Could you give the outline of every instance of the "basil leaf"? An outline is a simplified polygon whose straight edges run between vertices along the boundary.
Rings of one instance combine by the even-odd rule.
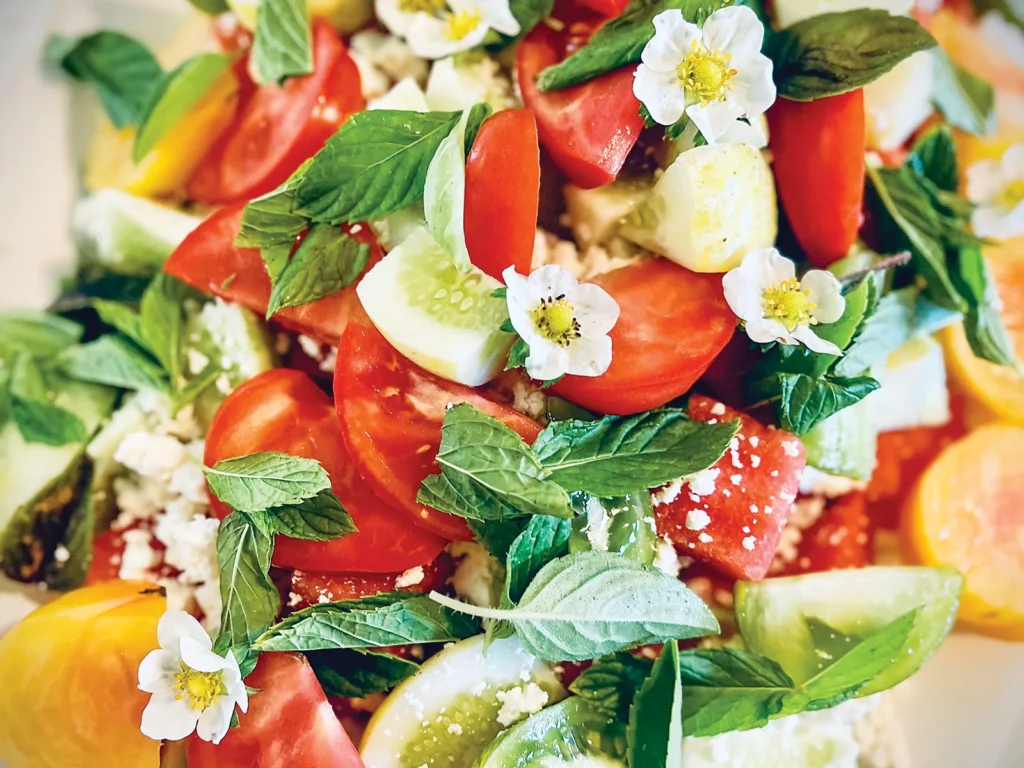
[[[780,374],[781,398],[778,407],[780,422],[783,429],[801,437],[833,414],[860,401],[880,386],[879,382],[868,376],[849,378],[828,377],[816,379],[800,374]]]
[[[243,514],[235,511],[222,521],[217,535],[217,554],[222,604],[221,625],[219,641],[228,645],[249,644],[275,621],[280,602],[278,591],[268,575],[273,548],[273,539],[264,533]]]
[[[391,110],[371,110],[354,114],[314,157],[296,184],[296,212],[317,222],[336,223],[381,219],[410,206],[423,196],[428,166],[441,143],[451,132],[461,117],[460,112],[438,112],[420,113]],[[470,144],[488,110],[480,105],[473,108],[467,135]]]
[[[935,82],[933,89],[933,98],[935,105],[951,125],[973,134],[982,135],[991,133],[995,127],[995,91],[988,82],[961,67],[950,59],[940,48],[932,52],[934,59]]]
[[[381,594],[357,600],[320,604],[298,611],[265,632],[253,645],[259,651],[306,651],[369,648],[458,640],[477,634],[480,625],[470,618],[448,610],[427,597],[401,592]]]
[[[554,422],[541,432],[532,448],[553,479],[569,491],[582,491],[605,497],[624,495],[638,489],[655,487],[712,466],[721,458],[738,428],[738,422],[711,424],[691,420],[682,409],[667,408],[627,417],[607,416],[597,421],[578,421]]]
[[[307,656],[319,683],[328,697],[345,697],[364,698],[372,694],[389,691],[419,671],[418,663],[391,654],[352,649],[313,652]]]
[[[456,268],[461,272],[467,272],[472,267],[466,243],[464,220],[465,188],[465,138],[467,125],[472,113],[472,109],[466,109],[449,135],[442,140],[427,169],[424,190],[424,212],[427,228],[438,245],[451,257]]]
[[[365,269],[369,256],[369,245],[358,242],[338,227],[325,224],[318,224],[313,226],[292,257],[283,267],[277,267],[268,262],[268,271],[272,277],[273,286],[266,314],[268,319],[281,309],[308,304],[334,294],[355,282]],[[279,270],[279,274],[274,279],[274,273]]]
[[[122,128],[139,124],[151,92],[163,74],[161,68],[154,57],[141,43],[121,33],[110,31],[100,31],[80,38],[51,37],[46,44],[45,58],[60,65],[66,73],[79,80],[94,86],[106,112],[116,127]]]
[[[192,6],[205,13],[212,15],[217,15],[231,11],[226,0],[189,0]]]
[[[492,520],[484,521],[467,518],[466,522],[476,541],[492,555],[500,560],[504,560],[515,539],[521,534],[527,524],[527,519],[523,517],[518,517],[505,520]]]
[[[186,298],[192,294],[192,289],[161,271],[153,280],[140,301],[140,326],[146,349],[150,350],[170,377],[173,388],[178,389],[182,378],[181,363],[183,352],[184,320],[183,304]]]
[[[579,675],[569,686],[570,690],[586,701],[591,708],[610,717],[628,722],[630,709],[637,693],[651,672],[652,663],[625,651],[596,661]]]
[[[681,727],[683,695],[680,680],[680,659],[677,645],[673,642],[665,644],[649,676],[634,699],[630,712],[627,733],[629,764],[634,768],[682,768],[682,748],[683,732]]]
[[[64,355],[64,372],[76,379],[130,390],[151,389],[167,391],[167,384],[162,370],[137,348],[121,338],[108,335],[89,343],[70,348]]]
[[[915,173],[928,179],[939,189],[954,192],[958,189],[959,182],[959,174],[957,165],[956,148],[948,126],[940,126],[929,131],[915,142],[905,162]]]
[[[66,527],[59,544],[67,550],[67,558],[59,559],[54,557],[48,566],[45,580],[50,589],[69,590],[81,587],[89,571],[93,556],[93,546],[95,515],[93,490],[90,482],[81,482],[80,497],[71,510]]]
[[[582,661],[640,645],[718,633],[718,622],[705,604],[676,579],[659,571],[609,553],[587,552],[552,560],[537,575],[524,593],[517,607],[510,609],[482,608],[461,603],[436,592],[431,593],[430,598],[454,610],[492,620],[509,622],[528,651],[541,659],[551,661]]]
[[[83,328],[77,323],[49,313],[32,311],[5,311],[0,314],[0,360],[6,360],[19,352],[27,353],[37,359],[43,359],[55,356],[77,343],[82,338]]]
[[[954,277],[961,292],[967,299],[969,307],[964,319],[964,330],[973,352],[978,357],[1000,365],[1019,367],[1020,363],[1000,313],[1003,305],[988,265],[981,252],[975,249],[964,249],[960,253],[955,266]]]
[[[203,96],[232,63],[233,57],[226,54],[204,53],[184,62],[157,82],[150,93],[149,98],[138,120],[139,126],[133,146],[133,161],[138,164],[159,141],[167,135]]]
[[[905,16],[894,16],[883,10],[858,9],[849,11],[820,14],[799,22],[771,36],[767,42],[766,53],[774,62],[773,74],[780,96],[799,101],[807,101],[849,92],[873,82],[912,54],[935,47],[937,42],[916,20]]]
[[[218,499],[234,509],[244,512],[254,513],[285,505],[296,505],[330,488],[330,481],[324,468],[316,460],[275,452],[264,452],[218,461],[213,468],[204,467],[210,490]]]
[[[277,506],[250,515],[253,521],[268,535],[279,534],[290,538],[313,541],[330,541],[357,532],[357,527],[332,490],[325,490],[310,498],[296,503]]]
[[[287,246],[285,257],[289,255],[296,236],[309,226],[308,218],[295,212],[297,205],[296,190],[303,175],[313,161],[310,157],[283,184],[276,189],[247,203],[243,211],[241,226],[235,241],[235,246],[264,248],[271,246]]]
[[[251,53],[258,78],[262,83],[278,83],[287,77],[310,74],[314,67],[311,30],[306,0],[260,0]]]
[[[525,530],[514,540],[508,550],[506,561],[506,572],[505,595],[512,603],[519,601],[529,584],[540,570],[550,561],[568,554],[569,550],[569,537],[572,531],[571,520],[542,515],[537,515],[530,518]]]

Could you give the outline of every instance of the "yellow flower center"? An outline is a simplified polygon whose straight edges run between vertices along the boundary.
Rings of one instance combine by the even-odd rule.
[[[465,9],[453,14],[449,14],[446,21],[446,34],[448,38],[455,41],[461,40],[476,29],[482,21],[482,16],[476,8],[471,9]]]
[[[187,697],[188,704],[195,711],[202,712],[209,708],[219,696],[226,695],[227,691],[222,679],[223,671],[209,672],[200,672],[181,662],[180,667],[181,671],[175,674],[173,689],[177,692],[175,698],[179,700]]]
[[[412,14],[419,12],[423,12],[431,14],[441,11],[445,5],[444,0],[399,0],[399,7],[402,12]]]
[[[811,314],[817,309],[817,305],[810,301],[808,291],[802,289],[798,280],[792,278],[766,289],[763,294],[763,301],[765,312],[765,318],[778,320],[791,332],[799,326],[815,325],[817,321]]]
[[[531,316],[537,328],[545,338],[561,346],[566,347],[575,339],[580,337],[580,326],[574,315],[574,306],[561,295],[553,298],[541,299],[540,305],[531,312]]]
[[[677,69],[677,74],[685,91],[702,104],[724,100],[731,80],[736,74],[735,70],[729,68],[730,56],[710,51],[694,40],[691,45],[691,51]]]
[[[999,198],[998,202],[1000,206],[1011,209],[1020,203],[1024,201],[1024,180],[1017,180],[1008,185],[1003,191]]]

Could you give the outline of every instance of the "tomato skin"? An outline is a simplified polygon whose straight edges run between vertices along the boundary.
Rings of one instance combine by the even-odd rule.
[[[792,575],[852,568],[862,568],[872,564],[873,528],[868,514],[866,495],[862,492],[854,492],[840,497],[829,504],[815,523],[803,532],[795,560],[786,567],[785,574]]]
[[[779,196],[797,240],[814,266],[824,268],[845,256],[855,241],[864,218],[863,203],[865,180],[864,154],[866,145],[865,109],[863,91],[859,90],[802,103],[780,97],[767,112],[774,160],[773,165]]]
[[[536,115],[540,141],[556,164],[574,184],[582,188],[593,188],[613,182],[643,129],[639,102],[633,94],[634,66],[625,67],[576,86],[559,91],[542,92],[534,82],[542,70],[563,60],[569,47],[592,35],[604,20],[592,16],[567,23],[564,31],[556,31],[546,24],[538,24],[524,39],[517,49],[516,67],[524,105]]]
[[[240,229],[244,203],[239,203],[216,210],[180,244],[164,265],[165,272],[201,291],[244,306],[262,315],[266,313],[271,291],[270,281],[258,249],[237,247],[233,243]],[[306,305],[284,309],[274,315],[274,321],[289,329],[312,336],[333,345],[337,344],[347,323],[351,321],[369,322],[356,294],[358,281],[332,295]],[[371,249],[365,273],[383,257],[368,227],[362,226],[353,235],[358,241],[368,243]]]
[[[443,589],[455,571],[455,560],[443,552],[437,559],[423,567],[423,578],[417,583],[402,587],[397,586],[397,582],[402,573],[357,573],[335,574],[310,573],[296,570],[292,575],[289,608],[296,610],[320,603],[322,596],[332,602],[359,598],[376,594],[403,590],[422,593]]]
[[[121,532],[109,529],[97,534],[93,540],[93,553],[89,569],[84,579],[83,586],[91,586],[119,578],[120,566],[120,560],[125,548],[125,543]]]
[[[629,3],[629,0],[576,0],[577,4],[590,9],[607,17],[614,17],[621,14]]]
[[[466,161],[464,214],[466,243],[472,263],[501,282],[503,270],[511,265],[519,274],[529,274],[538,215],[540,183],[540,160],[536,121],[530,110],[515,109],[498,112],[486,120],[481,127]]]
[[[190,199],[209,204],[221,204],[251,199],[271,191],[286,180],[302,162],[316,153],[350,115],[365,108],[358,69],[334,30],[324,20],[313,20],[314,71],[311,75],[289,78],[283,85],[265,84],[257,89],[226,133],[200,165],[187,186]]]
[[[613,348],[612,362],[608,370],[599,377],[566,376],[552,388],[555,393],[583,407],[603,413],[632,414],[658,407],[687,392],[729,342],[736,326],[736,318],[725,301],[720,275],[694,273],[665,259],[655,259],[624,267],[596,277],[593,282],[606,290],[619,305],[620,317],[610,334]]]
[[[337,719],[310,665],[302,655],[274,652],[261,655],[254,670],[245,681],[247,685],[261,691],[250,696],[248,713],[239,714],[239,727],[230,729],[219,745],[202,741],[195,733],[188,738],[188,765],[192,768],[342,768],[365,768],[357,750]]]
[[[333,489],[355,523],[359,531],[329,542],[303,541],[277,535],[272,559],[273,565],[325,573],[365,572],[392,573],[432,562],[446,544],[443,540],[409,524],[405,516],[378,498],[358,474],[354,462],[349,458],[330,398],[302,372],[278,368],[261,374],[236,389],[224,402],[213,419],[206,440],[204,462],[211,467],[219,460],[264,451],[278,451],[319,460],[330,475]],[[231,511],[211,494],[213,513],[222,519]]]
[[[490,401],[471,388],[442,379],[418,367],[395,350],[374,327],[350,323],[341,341],[334,381],[335,402],[349,454],[355,458],[360,473],[381,498],[408,514],[415,524],[449,540],[468,540],[472,537],[463,519],[428,508],[415,500],[422,479],[439,471],[435,458],[440,442],[444,414],[449,404],[468,403],[501,421],[531,444],[539,433],[539,425],[509,407]]]
[[[695,502],[687,488],[672,502],[654,507],[659,535],[667,536],[681,554],[692,557],[734,578],[758,581],[767,575],[797,494],[800,476],[806,464],[804,447],[798,438],[786,432],[765,426],[749,416],[700,395],[690,398],[688,413],[695,420],[724,422],[739,418],[740,423],[735,450],[730,448],[714,467],[719,470],[714,491]],[[706,526],[697,530],[690,530],[686,524],[688,513],[695,509],[704,511],[710,519]]]

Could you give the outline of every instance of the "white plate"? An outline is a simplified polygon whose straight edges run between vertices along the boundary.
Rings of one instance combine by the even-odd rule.
[[[39,60],[47,33],[75,34],[110,25],[142,38],[155,47],[170,40],[187,8],[186,0],[34,0],[30,2],[0,2],[0,102],[4,105],[0,144],[0,308],[43,306],[56,295],[58,279],[69,272],[75,256],[67,232],[68,212],[78,192],[77,170],[84,140],[93,124],[91,111],[61,78],[44,74]],[[959,635],[952,637],[923,671],[893,693],[914,768],[1021,768],[1024,764],[1024,646]],[[15,588],[8,582],[0,582],[0,634],[30,610],[40,593],[34,588]]]

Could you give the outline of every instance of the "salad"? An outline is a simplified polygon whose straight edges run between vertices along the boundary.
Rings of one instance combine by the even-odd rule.
[[[182,768],[632,768],[907,767],[886,692],[917,672],[952,630],[1024,641],[1024,366],[1024,21],[1014,3],[866,0],[192,0],[191,16],[171,49],[159,53],[116,29],[48,40],[45,59],[102,105],[71,224],[81,260],[47,311],[0,311],[0,566],[7,577],[60,593],[0,638],[0,763],[12,768],[107,766]]]

